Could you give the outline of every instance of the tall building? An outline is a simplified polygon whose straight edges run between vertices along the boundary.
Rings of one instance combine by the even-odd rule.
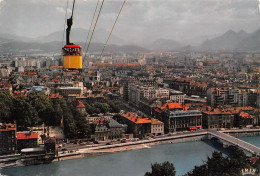
[[[171,101],[177,103],[184,103],[184,93],[180,91],[171,90],[170,92],[170,96],[169,96]]]
[[[234,88],[212,88],[207,90],[207,100],[209,105],[213,107],[222,106],[220,105],[225,105],[240,106],[238,107],[244,106],[248,106],[248,93],[246,90]]]
[[[161,120],[164,124],[165,130],[166,133],[170,132],[181,131],[191,129],[198,129],[202,128],[202,114],[200,111],[196,110],[188,110],[188,107],[181,103],[166,103],[161,107],[155,108],[154,113],[157,119]]]
[[[215,109],[207,109],[203,111],[202,110],[203,116],[203,128],[209,128],[207,129],[214,128],[229,128],[233,127],[234,123],[234,116],[229,110],[225,109],[213,108]]]
[[[123,98],[125,101],[129,101],[129,83],[127,82],[125,82],[123,86]]]
[[[160,135],[164,134],[164,124],[160,121],[156,119],[148,117],[142,117],[134,113],[130,112],[129,112],[125,114],[121,114],[121,115],[116,117],[116,120],[122,124],[127,124],[127,133],[132,133],[134,137],[142,138],[146,136],[156,135]]]
[[[16,126],[13,124],[9,124],[11,123],[2,125],[1,123],[0,128],[0,155],[14,154],[16,150]]]

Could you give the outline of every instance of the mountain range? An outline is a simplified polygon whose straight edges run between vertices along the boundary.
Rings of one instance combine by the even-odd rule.
[[[62,42],[64,46],[67,38],[63,37],[63,31],[58,31],[48,35],[35,38],[30,38],[18,36],[7,34],[0,34],[0,47],[1,51],[8,52],[16,51],[37,52],[60,52],[62,47]],[[105,51],[110,52],[148,52],[149,50],[139,46],[129,44],[125,41],[117,36],[111,35],[110,39]],[[100,52],[104,46],[104,42],[109,34],[107,31],[99,29],[101,30],[96,30],[91,43],[89,50],[89,52]],[[83,29],[73,29],[70,39],[73,43],[81,45],[83,48],[86,44],[86,40],[88,31]],[[90,39],[90,34],[89,37]]]
[[[259,29],[251,33],[248,33],[243,30],[237,32],[230,30],[219,36],[205,41],[201,45],[197,46],[192,46],[183,44],[180,42],[168,39],[157,39],[144,46],[140,46],[134,45],[129,42],[124,40],[117,36],[112,35],[108,45],[106,49],[107,52],[137,52],[160,51],[185,51],[189,50],[202,51],[259,51],[260,47],[260,29]],[[37,38],[30,38],[12,35],[10,34],[0,34],[0,47],[1,51],[31,51],[38,52],[36,51],[49,52],[60,52],[62,45],[62,39],[65,44],[65,36],[63,39],[63,31],[57,31],[46,36],[42,36]],[[100,29],[95,32],[89,52],[100,52],[104,44],[103,44],[110,32]],[[77,44],[79,44],[83,47],[85,43],[88,31],[84,29],[74,29],[71,33],[71,41]]]

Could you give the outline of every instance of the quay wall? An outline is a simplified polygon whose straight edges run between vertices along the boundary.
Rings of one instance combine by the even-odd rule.
[[[237,138],[242,137],[247,137],[260,136],[260,131],[247,131],[243,132],[224,132],[225,134],[229,134],[230,135]]]
[[[191,142],[205,140],[207,140],[207,135],[200,135],[202,136],[188,137],[183,138],[168,140],[159,142],[162,143],[178,143]]]

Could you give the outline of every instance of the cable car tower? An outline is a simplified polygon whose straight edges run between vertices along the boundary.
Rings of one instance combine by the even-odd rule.
[[[68,19],[67,20],[66,38],[66,44],[63,48],[63,65],[64,69],[73,70],[81,70],[82,68],[82,47],[79,45],[75,45],[75,44],[70,42],[70,33],[73,22],[73,17],[75,2],[75,0],[73,2],[72,14],[70,18]]]

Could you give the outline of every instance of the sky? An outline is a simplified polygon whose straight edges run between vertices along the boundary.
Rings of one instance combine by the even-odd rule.
[[[161,38],[174,40],[186,44],[196,44],[210,38],[215,37],[231,29],[235,31],[244,30],[248,32],[253,32],[259,28],[260,18],[259,4],[258,0],[127,0],[113,34],[130,43],[141,45]],[[47,35],[53,32],[60,31],[64,29],[65,16],[67,0],[0,0],[0,33],[6,33],[29,37],[35,37]],[[73,28],[78,28],[89,29],[93,13],[98,0],[76,0]],[[97,25],[97,29],[105,29],[109,32],[124,0],[105,0],[99,21]],[[72,0],[69,0],[69,8],[68,13],[71,13]]]

